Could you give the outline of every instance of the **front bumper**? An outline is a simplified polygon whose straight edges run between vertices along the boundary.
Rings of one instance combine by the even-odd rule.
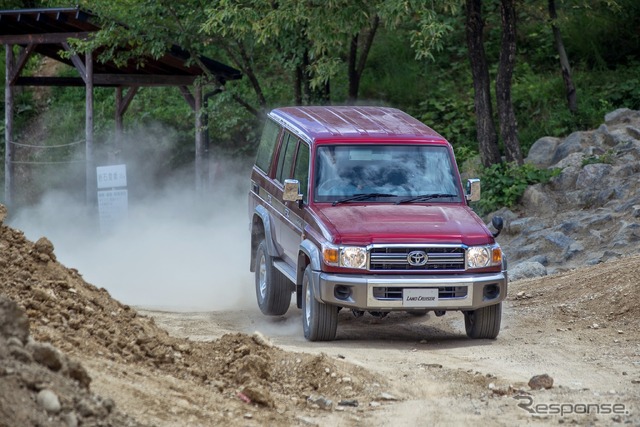
[[[389,311],[398,310],[473,310],[498,303],[506,298],[507,290],[507,272],[471,275],[388,275],[344,275],[313,271],[313,284],[315,293],[323,303],[361,310]],[[433,300],[418,303],[405,301],[402,297],[410,292],[419,292],[426,289],[437,289],[437,297]],[[433,296],[436,291],[431,291]]]

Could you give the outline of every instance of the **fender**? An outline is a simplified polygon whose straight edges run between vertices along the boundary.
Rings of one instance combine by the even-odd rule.
[[[255,207],[255,214],[261,218],[264,228],[265,236],[265,240],[267,248],[268,255],[275,257],[279,257],[280,255],[275,244],[274,236],[275,232],[273,230],[274,226],[269,213],[263,206],[259,205]],[[253,235],[253,229],[252,232]]]
[[[321,253],[317,246],[309,240],[305,239],[301,243],[299,247],[300,252],[305,254],[309,258],[312,272],[311,279],[311,283],[315,299],[319,302],[323,302],[319,298],[320,293],[319,284],[319,275],[321,268]],[[301,259],[300,255],[298,264],[297,279],[297,298],[299,302],[299,308],[301,308],[302,288],[301,290],[302,278],[304,272],[305,266]]]

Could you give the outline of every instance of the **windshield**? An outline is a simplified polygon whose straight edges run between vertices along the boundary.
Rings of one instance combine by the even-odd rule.
[[[442,195],[449,195],[453,197],[437,198],[438,202],[460,202],[459,189],[455,179],[450,155],[447,147],[428,145],[390,145],[331,145],[319,146],[316,151],[314,185],[314,201],[319,202],[333,202],[361,195],[369,195],[373,197],[359,197],[354,200],[381,201],[386,202],[395,201],[399,198],[415,197],[433,194]]]

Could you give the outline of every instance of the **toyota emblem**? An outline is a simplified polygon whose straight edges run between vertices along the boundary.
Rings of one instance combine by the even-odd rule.
[[[407,256],[407,262],[412,266],[423,266],[427,264],[428,258],[427,254],[423,251],[411,251]]]

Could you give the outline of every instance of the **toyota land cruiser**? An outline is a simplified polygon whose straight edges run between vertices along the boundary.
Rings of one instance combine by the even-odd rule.
[[[249,195],[249,210],[251,237],[251,271],[255,273],[255,287],[258,305],[265,315],[280,316],[289,310],[294,292],[297,307],[302,309],[303,335],[309,340],[332,340],[336,337],[339,310],[350,309],[357,317],[367,312],[381,317],[396,310],[421,315],[429,311],[441,316],[447,311],[463,311],[467,336],[494,339],[500,331],[502,303],[507,293],[506,262],[495,238],[501,227],[500,218],[494,218],[495,233],[491,232],[469,206],[469,202],[480,199],[480,184],[478,179],[469,180],[463,187],[450,144],[434,130],[400,110],[382,107],[330,107],[310,106],[278,108],[268,114],[252,171]]]

